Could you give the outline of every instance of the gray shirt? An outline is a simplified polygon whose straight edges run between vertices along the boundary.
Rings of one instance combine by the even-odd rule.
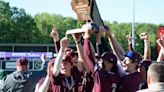
[[[145,89],[137,91],[138,92],[164,92],[164,82],[158,82],[156,83],[150,84],[148,87],[148,89]]]
[[[33,92],[35,88],[35,86],[39,80],[41,78],[45,76],[46,74],[46,66],[45,62],[43,66],[42,64],[42,69],[39,71],[33,71],[35,72],[27,71],[16,71],[6,76],[3,80],[4,81],[3,88],[3,92]]]

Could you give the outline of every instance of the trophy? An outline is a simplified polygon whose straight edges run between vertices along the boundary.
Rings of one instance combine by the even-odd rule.
[[[72,6],[73,11],[77,14],[77,18],[79,21],[83,21],[87,23],[88,27],[89,28],[96,32],[97,33],[99,29],[100,24],[102,26],[104,26],[103,20],[101,18],[97,5],[95,0],[72,0],[71,4]],[[84,27],[76,29],[68,30],[67,30],[66,34],[79,33],[83,32],[88,29],[87,28],[86,26]]]
[[[77,15],[79,21],[87,21],[85,22],[90,21],[92,20],[90,14],[91,16],[90,11],[91,13],[91,7],[92,3],[91,0],[72,0],[71,4],[72,6],[72,8]]]

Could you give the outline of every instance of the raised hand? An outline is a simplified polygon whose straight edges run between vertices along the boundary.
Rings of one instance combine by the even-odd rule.
[[[70,41],[69,40],[67,37],[65,37],[61,39],[60,44],[61,48],[66,49],[64,48],[68,47]]]
[[[126,39],[127,37],[128,43],[132,43],[132,38],[131,34],[127,34]]]
[[[105,32],[107,31],[107,28],[106,30],[104,26],[100,26],[99,29],[99,30],[98,34],[101,35]]]
[[[72,34],[73,39],[74,37],[75,43],[81,42],[80,41],[80,39],[82,35],[82,33],[75,33],[77,34]]]
[[[140,32],[140,39],[144,40],[148,40],[148,34],[146,32],[142,32],[141,34]]]
[[[88,24],[84,24],[82,27],[82,29],[86,30],[85,31],[84,36],[84,38],[90,38],[90,37],[93,32],[91,29],[91,27],[92,29],[91,24],[87,23]]]
[[[100,26],[99,29],[99,31],[96,35],[96,43],[101,43],[101,37],[102,37],[104,32],[106,32],[106,29],[102,26]]]
[[[53,68],[53,64],[48,64],[47,73],[48,76],[51,77],[53,69],[51,68]],[[49,60],[49,62],[50,62],[50,61]]]
[[[59,39],[59,37],[57,29],[54,27],[51,32],[51,36],[52,36],[54,41],[58,41]]]

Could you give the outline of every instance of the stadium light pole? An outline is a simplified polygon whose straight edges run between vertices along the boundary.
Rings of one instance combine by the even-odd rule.
[[[134,50],[135,48],[135,0],[133,0],[133,15],[132,28],[132,46]]]

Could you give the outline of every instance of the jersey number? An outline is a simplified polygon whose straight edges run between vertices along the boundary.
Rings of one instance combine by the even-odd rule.
[[[116,85],[116,83],[112,83],[112,92],[116,92],[117,83]]]

